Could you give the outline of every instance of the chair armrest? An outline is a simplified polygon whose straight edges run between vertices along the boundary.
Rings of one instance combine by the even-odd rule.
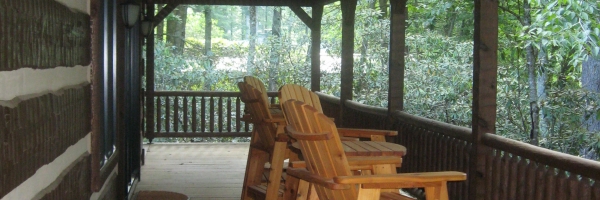
[[[305,169],[297,168],[288,168],[286,171],[287,175],[293,176],[297,178],[301,179],[314,184],[320,185],[333,190],[348,189],[350,188],[350,185],[333,183],[335,182],[331,179],[330,179],[315,175],[311,173]]]
[[[443,184],[448,181],[462,181],[466,180],[466,174],[461,172],[453,171],[445,171],[441,172],[435,172],[413,173],[393,174],[375,175],[353,176],[341,176],[333,178],[334,182],[340,184],[362,184],[364,189],[365,188],[398,189],[399,188],[428,187]]]
[[[359,129],[341,128],[337,128],[338,132],[340,136],[349,137],[372,138],[371,137],[372,135],[391,136],[395,136],[399,133],[396,131],[384,130],[364,129]]]

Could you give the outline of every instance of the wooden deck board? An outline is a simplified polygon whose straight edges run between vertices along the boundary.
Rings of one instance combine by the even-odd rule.
[[[212,199],[219,200],[239,199],[241,195],[241,191],[249,145],[249,143],[201,143],[197,144],[160,144],[144,145],[146,152],[145,164],[141,170],[141,180],[136,189],[137,191],[144,190],[159,190],[176,192],[188,195],[191,200],[208,200]]]

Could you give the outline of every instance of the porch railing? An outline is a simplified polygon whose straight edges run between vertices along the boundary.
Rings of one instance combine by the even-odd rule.
[[[145,130],[145,137],[151,140],[160,137],[250,137],[251,125],[240,120],[244,112],[244,105],[240,98],[241,94],[237,92],[199,91],[155,91],[152,96],[154,99],[154,131]],[[277,92],[269,92],[268,95],[273,104],[277,101]],[[148,121],[149,113],[146,114],[144,122]],[[150,96],[146,92],[146,99]]]
[[[483,175],[487,176],[485,184],[477,187],[483,187],[486,195],[484,199],[496,200],[501,199],[583,199],[587,200],[600,199],[600,162],[593,161],[566,154],[553,151],[491,134],[485,134],[482,138],[482,145],[492,149],[486,159]],[[407,154],[403,160],[403,165],[400,169],[401,172],[415,172],[453,170],[469,172],[469,163],[472,159],[469,154],[473,144],[471,140],[471,129],[448,124],[398,111],[394,112],[388,118],[387,109],[363,105],[352,101],[348,101],[344,104],[349,115],[353,116],[351,122],[343,122],[352,125],[346,127],[381,128],[398,130],[399,134],[394,141],[407,147]],[[340,108],[339,99],[328,95],[320,94],[325,115],[339,116]],[[461,182],[448,184],[451,199],[467,199],[469,182]]]

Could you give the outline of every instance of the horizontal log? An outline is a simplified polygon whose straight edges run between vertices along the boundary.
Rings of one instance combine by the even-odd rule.
[[[347,99],[345,103],[346,107],[347,107],[354,110],[362,112],[379,116],[384,117],[388,116],[387,115],[387,109],[379,107],[367,105],[352,101],[348,100]]]
[[[238,92],[234,92],[216,91],[155,91],[153,96],[194,96],[203,97],[201,96],[208,97],[240,97],[242,93]],[[278,96],[278,92],[269,92],[266,94],[270,97],[276,97]],[[146,97],[147,96],[149,92],[147,90],[145,93]]]
[[[328,0],[327,1],[321,0],[299,0],[301,1],[295,0],[153,0],[152,2],[156,4],[162,4],[179,3],[183,4],[204,5],[227,5],[250,6],[283,6],[296,5],[305,7],[315,5],[324,5],[333,1]]]
[[[157,137],[183,137],[213,137],[249,137],[251,136],[251,132],[207,132],[201,133],[203,132],[197,133],[193,133],[173,132],[161,132],[159,133],[155,133],[154,136]]]
[[[464,141],[471,142],[471,129],[469,128],[454,125],[422,117],[411,115],[401,111],[394,111],[391,116],[396,120],[398,120],[404,123],[412,124],[416,126],[424,128],[428,130],[452,137]]]
[[[319,97],[320,101],[326,102],[328,103],[335,104],[339,105],[340,103],[340,98],[335,96],[334,96],[319,92],[315,92]]]
[[[532,145],[493,134],[484,134],[482,137],[482,143],[487,146],[520,156],[542,164],[573,173],[597,180],[600,180],[600,162],[594,161],[563,153],[555,151]]]

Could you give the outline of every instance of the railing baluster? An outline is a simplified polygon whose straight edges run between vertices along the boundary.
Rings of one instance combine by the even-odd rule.
[[[214,132],[215,114],[215,108],[214,97],[210,97],[210,104],[209,123],[210,131],[208,132]]]
[[[232,112],[232,108],[231,103],[232,105],[231,98],[232,97],[228,97],[227,100],[227,112],[226,110],[227,118],[227,130],[228,132],[232,132],[232,118],[231,116]]]
[[[223,115],[223,97],[220,96],[218,99],[218,132],[223,132],[223,124],[224,126],[223,120],[224,116]]]
[[[545,179],[544,179],[547,173],[547,171],[546,167],[538,164],[536,169],[535,192],[535,196],[534,198],[539,200],[543,199],[545,192]]]
[[[500,185],[500,177],[502,170],[502,166],[501,168],[502,160],[501,162],[502,155],[501,157],[502,152],[498,150],[496,150],[493,156],[492,177],[492,187],[490,193],[492,195],[490,199],[493,200],[499,200],[500,192],[501,192]]]
[[[546,186],[545,190],[544,199],[549,200],[556,199],[553,197],[555,197],[554,193],[556,184],[556,169],[551,167],[547,170],[546,175],[544,181],[545,186]]]
[[[161,113],[162,107],[161,97],[160,96],[156,96],[156,128],[155,132],[161,132],[162,117]]]
[[[239,97],[235,97],[236,110],[235,113],[236,113],[235,128],[236,132],[240,132],[241,128],[241,118],[243,114],[241,110],[241,101]]]
[[[600,181],[596,180],[592,188],[592,195],[591,199],[600,199]]]
[[[582,177],[581,181],[580,181],[578,186],[579,190],[579,195],[578,199],[586,200],[590,200],[592,195],[591,194],[591,184],[590,179],[586,177]]]
[[[568,188],[568,184],[567,186],[568,180],[567,182],[568,177],[566,176],[566,172],[562,170],[559,170],[557,178],[557,182],[556,189],[557,187],[556,194],[556,199],[562,199],[566,200],[567,198],[567,192],[566,188]]]
[[[577,175],[573,174],[569,174],[569,177],[567,181],[569,187],[565,188],[569,191],[568,195],[568,199],[573,199],[571,200],[578,199],[578,187],[579,181]]]
[[[187,96],[184,96],[183,101],[183,130],[184,132],[188,132],[188,118],[189,120],[188,112],[189,108],[188,107],[188,101]]]
[[[206,101],[204,96],[202,96],[201,101],[201,132],[206,132]]]
[[[197,132],[197,103],[196,96],[193,96],[192,99],[192,132],[195,133]]]
[[[515,199],[517,198],[518,176],[518,165],[520,158],[516,155],[512,154],[511,159],[509,161],[509,175],[508,180],[509,184],[508,189],[508,198],[506,199]]]
[[[508,185],[510,174],[510,160],[511,158],[509,153],[505,152],[504,152],[502,157],[501,160],[501,164],[500,169],[501,167],[501,172],[499,176],[501,182],[499,186],[501,190],[500,192],[499,199],[508,199]]]
[[[171,105],[170,104],[170,100],[169,96],[165,96],[165,132],[170,132],[170,124],[171,126],[170,117],[170,109]]]
[[[173,123],[173,128],[174,132],[178,132],[179,128],[179,96],[175,96],[174,101],[174,106]]]
[[[526,183],[526,179],[523,177],[526,177],[527,164],[527,160],[523,159],[525,158],[520,157],[520,159],[518,165],[517,164],[518,173],[517,177],[514,179],[517,180],[517,198],[515,199],[526,199],[526,194],[527,190]]]

